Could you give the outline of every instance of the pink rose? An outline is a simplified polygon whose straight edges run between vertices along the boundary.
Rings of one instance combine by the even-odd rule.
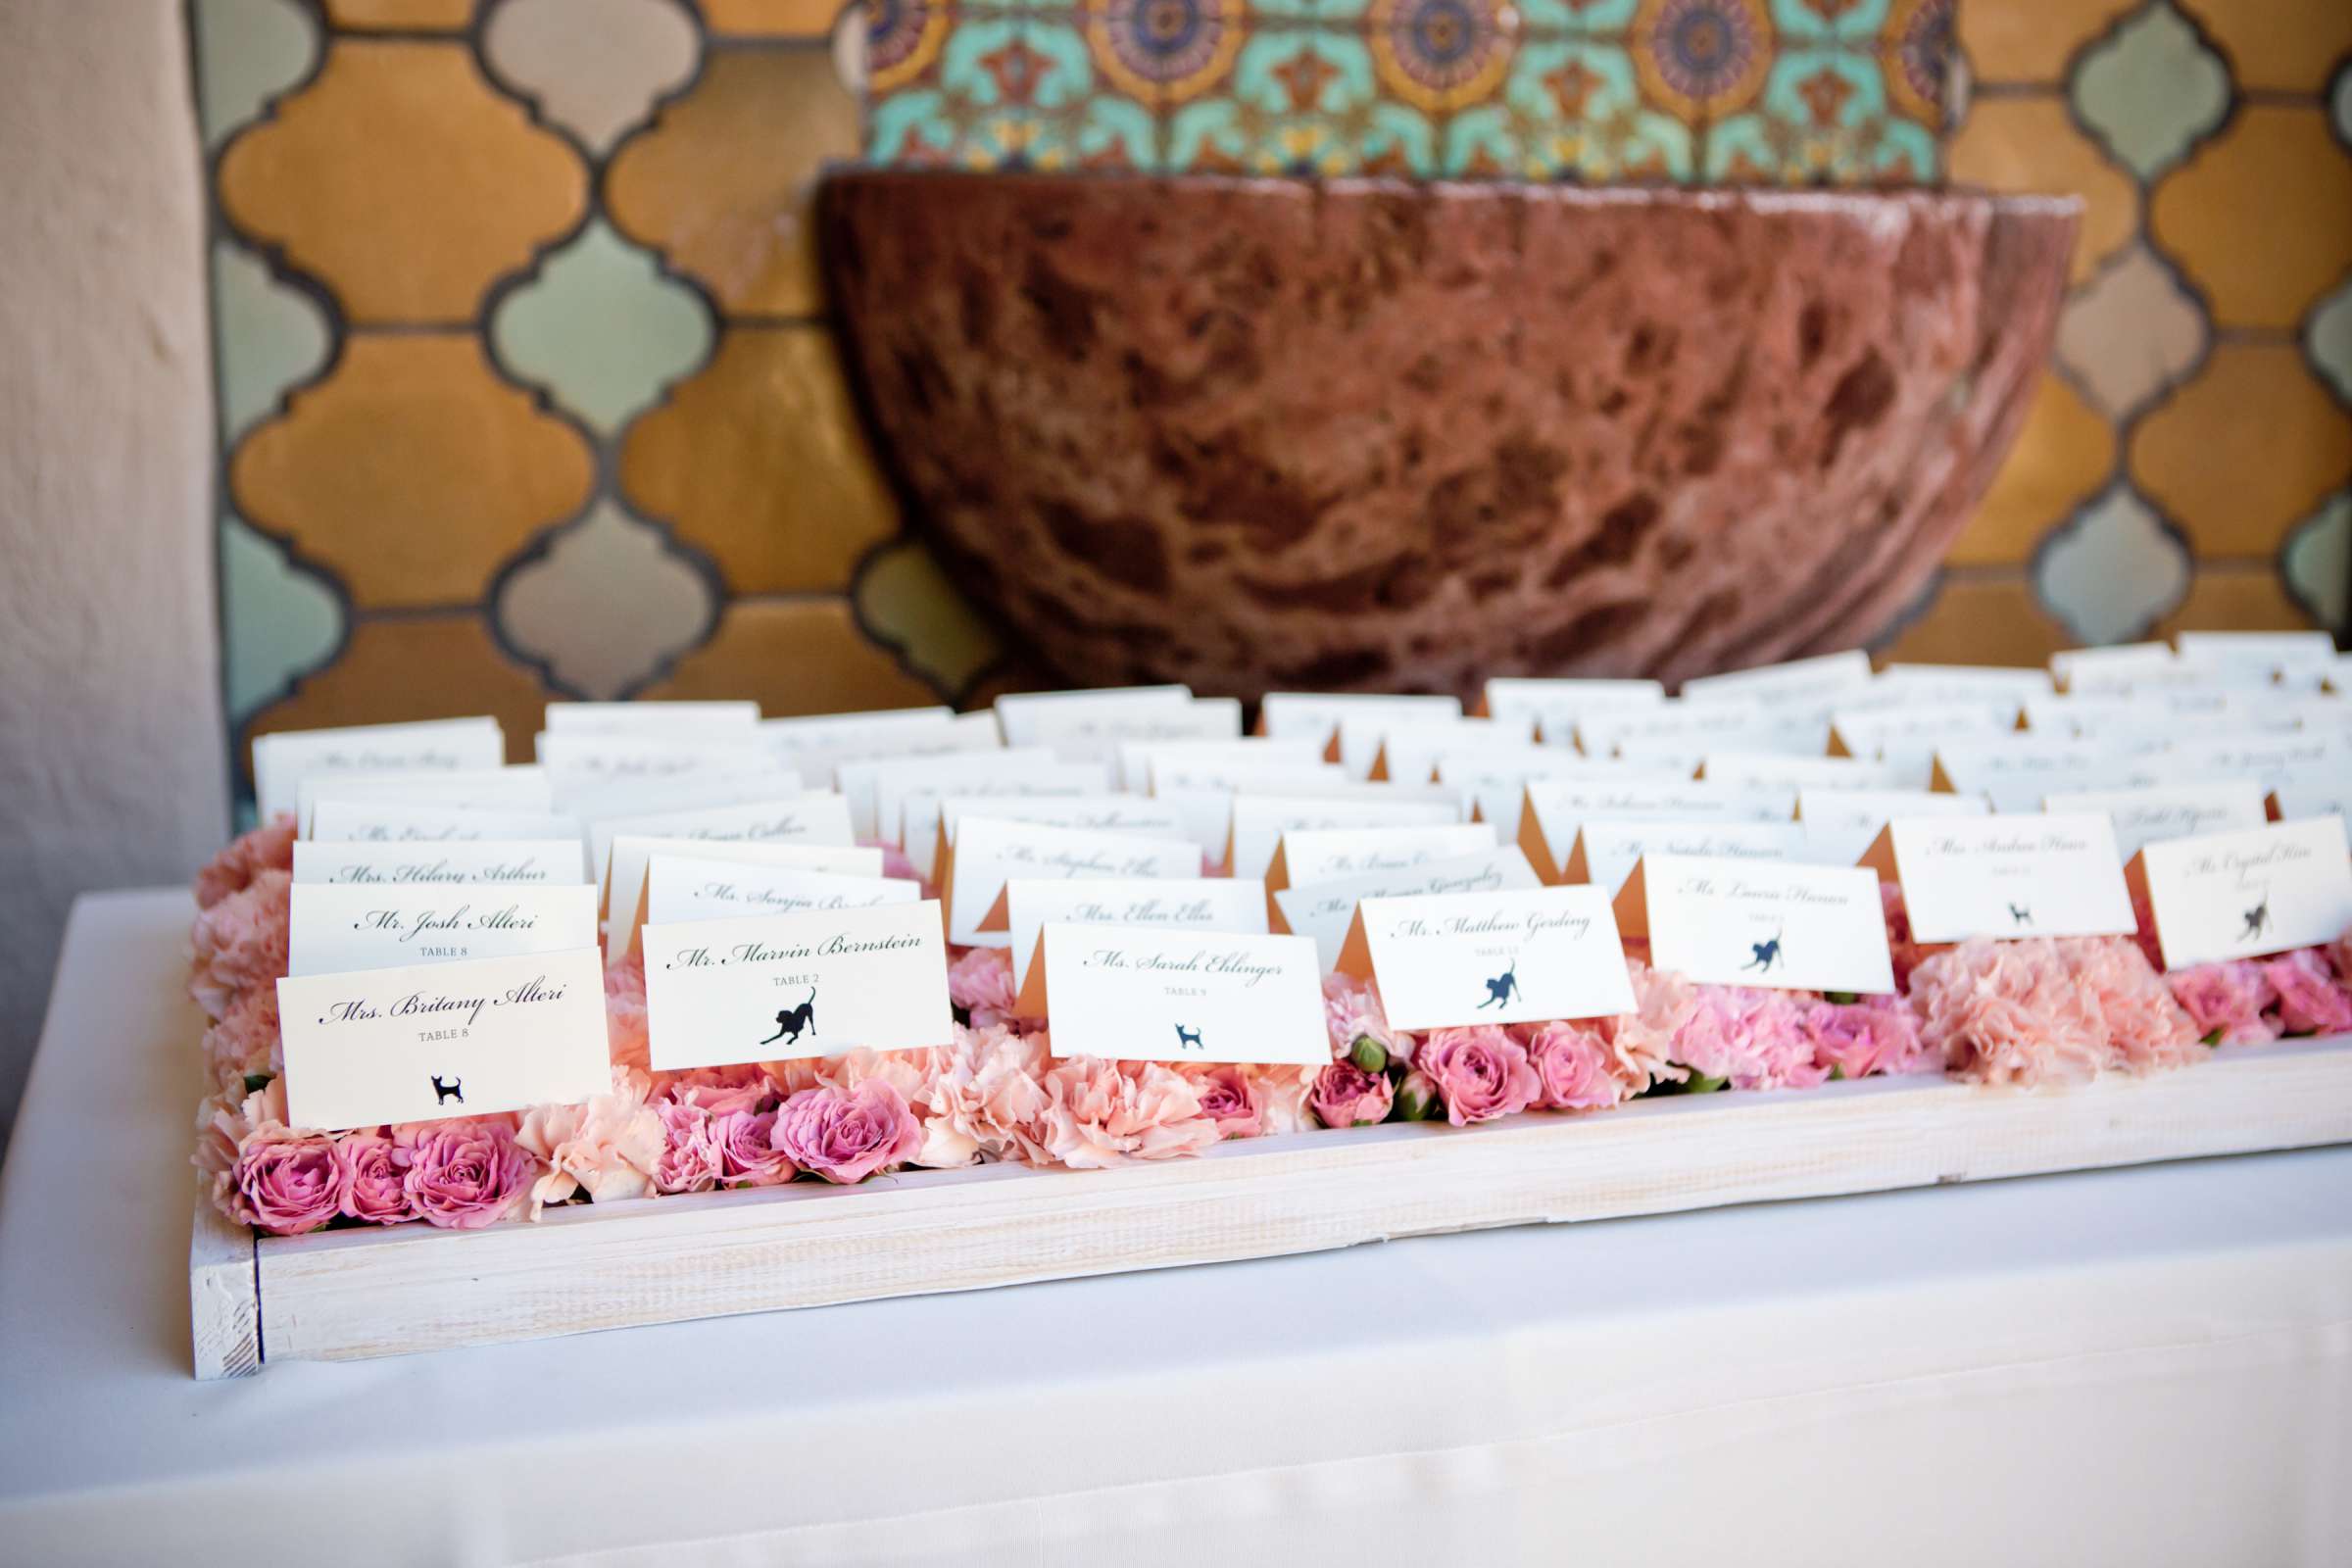
[[[1629,1085],[1610,1044],[1593,1024],[1549,1020],[1527,1029],[1523,1037],[1530,1063],[1541,1086],[1536,1103],[1548,1110],[1591,1110],[1611,1107],[1628,1096]],[[1648,1087],[1644,1077],[1640,1087]]]
[[[825,1061],[824,1083],[850,1091],[868,1081],[883,1081],[898,1091],[922,1129],[922,1140],[906,1162],[926,1168],[954,1168],[977,1162],[981,1146],[946,1112],[948,1096],[943,1084],[956,1068],[957,1057],[955,1049],[940,1047],[879,1053],[861,1047]]]
[[[2281,1032],[2289,1035],[2340,1033],[2352,1028],[2352,1000],[2338,984],[2324,954],[2318,949],[2299,949],[2263,962],[2264,976],[2278,992],[2279,1004],[2278,1019]]]
[[[2252,959],[2197,964],[2166,976],[2167,985],[2177,1003],[2186,1011],[2198,1036],[2213,1046],[2246,1046],[2266,1044],[2278,1038],[2278,1026],[2264,1014],[2278,1000],[2278,992],[2264,973],[2264,965]]]
[[[1376,1124],[1386,1119],[1392,1107],[1392,1088],[1386,1073],[1367,1073],[1348,1059],[1331,1062],[1316,1075],[1309,1096],[1309,1105],[1324,1127],[1341,1128]]]
[[[641,953],[634,952],[605,968],[606,1015],[610,1057],[614,1063],[650,1071],[645,979]]]
[[[1176,1070],[1192,1084],[1202,1114],[1215,1124],[1222,1139],[1256,1137],[1263,1131],[1263,1097],[1239,1064],[1178,1066]]]
[[[197,1141],[191,1161],[207,1179],[207,1190],[217,1209],[238,1223],[251,1223],[235,1181],[241,1150],[258,1136],[287,1134],[283,1079],[273,1079],[258,1090],[246,1093],[240,1088],[225,1088],[200,1102],[197,1120]]]
[[[1823,1002],[1800,1008],[1799,1025],[1813,1053],[1816,1065],[1826,1071],[1834,1068],[1842,1078],[1855,1079],[1876,1074],[1908,1074],[1940,1070],[1940,1061],[1924,1046],[1917,1016],[1900,998],[1841,1004]]]
[[[922,1144],[922,1127],[898,1090],[883,1078],[869,1078],[849,1091],[825,1086],[802,1091],[787,1101],[777,1114],[771,1136],[774,1146],[798,1166],[838,1184],[854,1185],[882,1168],[906,1162]]]
[[[259,986],[271,985],[288,970],[288,915],[290,873],[270,868],[258,873],[248,886],[228,895],[199,912],[191,929],[193,959],[188,990],[210,1017],[220,1020],[239,994]]]
[[[729,1187],[777,1185],[790,1181],[798,1171],[788,1157],[773,1146],[772,1135],[778,1113],[775,1109],[753,1111],[731,1111],[710,1116],[710,1133],[718,1152],[720,1185]]]
[[[934,1102],[926,1132],[926,1148],[965,1145],[990,1157],[1037,1165],[1052,1164],[1048,1116],[1052,1103],[1043,1082],[1051,1065],[1043,1033],[1024,1035],[1005,1028],[968,1029],[957,1025],[956,1045],[934,1090]]]
[[[517,1143],[547,1165],[532,1189],[531,1212],[534,1219],[543,1204],[564,1202],[583,1190],[592,1201],[611,1202],[646,1196],[664,1144],[660,1118],[646,1102],[651,1084],[645,1073],[621,1065],[612,1069],[612,1091],[580,1104],[551,1104],[532,1107],[522,1118],[516,1134]]]
[[[221,850],[198,872],[193,889],[200,909],[208,909],[223,899],[246,888],[261,870],[291,870],[291,851],[296,832],[296,819],[292,813],[280,813],[272,820],[242,835]]]
[[[663,1149],[653,1173],[654,1190],[664,1195],[710,1191],[717,1183],[721,1171],[720,1153],[710,1113],[694,1104],[663,1100],[653,1107],[662,1127]]]
[[[240,1201],[240,1218],[275,1235],[298,1235],[320,1227],[341,1212],[345,1196],[343,1171],[336,1158],[331,1139],[278,1129],[255,1135],[240,1149],[234,1168],[234,1186]]]
[[[334,1142],[344,1187],[342,1212],[355,1219],[375,1224],[395,1224],[414,1217],[405,1185],[405,1175],[393,1141],[375,1131],[346,1133]]]
[[[1072,1057],[1056,1062],[1047,1074],[1049,1144],[1054,1158],[1070,1168],[1103,1168],[1130,1161],[1199,1154],[1219,1141],[1216,1125],[1203,1114],[1192,1084],[1176,1070],[1156,1062],[1112,1062],[1091,1057]]]
[[[1542,1088],[1524,1048],[1497,1025],[1483,1025],[1434,1030],[1421,1043],[1415,1065],[1429,1076],[1443,1098],[1449,1119],[1456,1127],[1523,1111],[1533,1103]]]
[[[452,1120],[405,1124],[395,1129],[396,1158],[406,1157],[405,1189],[412,1208],[425,1222],[447,1228],[477,1229],[527,1210],[537,1166],[530,1153],[516,1144],[512,1126],[496,1118],[457,1118]]]

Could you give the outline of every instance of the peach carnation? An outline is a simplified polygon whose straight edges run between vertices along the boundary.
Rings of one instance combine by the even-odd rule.
[[[259,871],[250,883],[200,910],[191,929],[192,962],[189,991],[211,1019],[220,1019],[240,993],[273,983],[288,972],[290,872],[273,868]]]
[[[627,956],[607,965],[604,972],[606,1015],[610,1056],[613,1064],[650,1071],[650,1054],[645,977],[641,952],[633,950]]]
[[[1102,1168],[1126,1162],[1199,1154],[1218,1141],[1217,1125],[1204,1114],[1193,1085],[1178,1071],[1157,1062],[1114,1062],[1093,1057],[1072,1057],[1056,1062],[1046,1075],[1048,1146],[1054,1160],[1072,1168]]]
[[[937,1083],[925,1140],[968,1142],[985,1156],[1037,1165],[1051,1164],[1051,1098],[1043,1084],[1051,1065],[1044,1034],[1024,1035],[1000,1026],[971,1030],[958,1025],[949,1063]]]
[[[536,1218],[544,1204],[564,1202],[582,1191],[595,1202],[616,1201],[646,1196],[664,1148],[663,1128],[659,1115],[647,1102],[651,1086],[648,1076],[638,1069],[618,1065],[612,1069],[612,1091],[578,1104],[548,1104],[533,1107],[522,1116],[515,1141],[547,1166],[531,1190],[531,1216]]]
[[[291,871],[292,846],[296,836],[296,819],[292,813],[280,813],[268,822],[240,836],[217,853],[195,877],[194,892],[199,909],[208,909],[230,895],[246,888],[261,871],[272,869]]]

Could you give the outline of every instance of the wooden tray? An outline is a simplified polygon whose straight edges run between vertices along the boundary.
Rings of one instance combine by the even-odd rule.
[[[464,1233],[415,1225],[269,1239],[229,1224],[199,1198],[189,1257],[194,1358],[198,1378],[250,1374],[278,1359],[355,1359],[697,1318],[1316,1250],[1407,1236],[1540,1222],[1569,1222],[2352,1142],[2352,1035],[2228,1052],[2186,1070],[2034,1092],[1984,1089],[1940,1079],[1879,1079],[1798,1091],[1660,1099],[1591,1116],[1527,1115],[1466,1129],[1415,1123],[1227,1143],[1203,1157],[1090,1172],[1037,1171],[1009,1165],[912,1173],[846,1189],[812,1184],[551,1209],[543,1220]]]

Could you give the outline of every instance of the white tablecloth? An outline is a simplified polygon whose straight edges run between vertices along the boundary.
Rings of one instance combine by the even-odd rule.
[[[142,892],[81,902],[0,1192],[0,1562],[654,1563],[694,1542],[696,1563],[1079,1564],[1738,1561],[2209,1564],[2352,1562],[2352,1149],[1579,1226],[1423,1239],[1314,1256],[689,1324],[377,1362],[275,1365],[243,1382],[190,1380],[184,1283],[194,1021],[175,997],[185,897]]]

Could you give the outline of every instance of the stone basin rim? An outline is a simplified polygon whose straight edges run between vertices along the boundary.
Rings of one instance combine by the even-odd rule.
[[[825,183],[949,187],[985,182],[1000,190],[1014,185],[1045,191],[1076,185],[1114,184],[1150,186],[1179,194],[1335,198],[1430,198],[1536,201],[1569,207],[1648,207],[1705,212],[1751,211],[1761,215],[1813,212],[1860,216],[1888,209],[1954,205],[1983,207],[1998,215],[2061,220],[2079,218],[2087,210],[2083,199],[2076,195],[2001,192],[1966,187],[1910,187],[1858,190],[1644,185],[1592,185],[1517,180],[1424,180],[1386,175],[1311,176],[1204,173],[1157,174],[1112,170],[1055,172],[846,167],[827,172]]]

